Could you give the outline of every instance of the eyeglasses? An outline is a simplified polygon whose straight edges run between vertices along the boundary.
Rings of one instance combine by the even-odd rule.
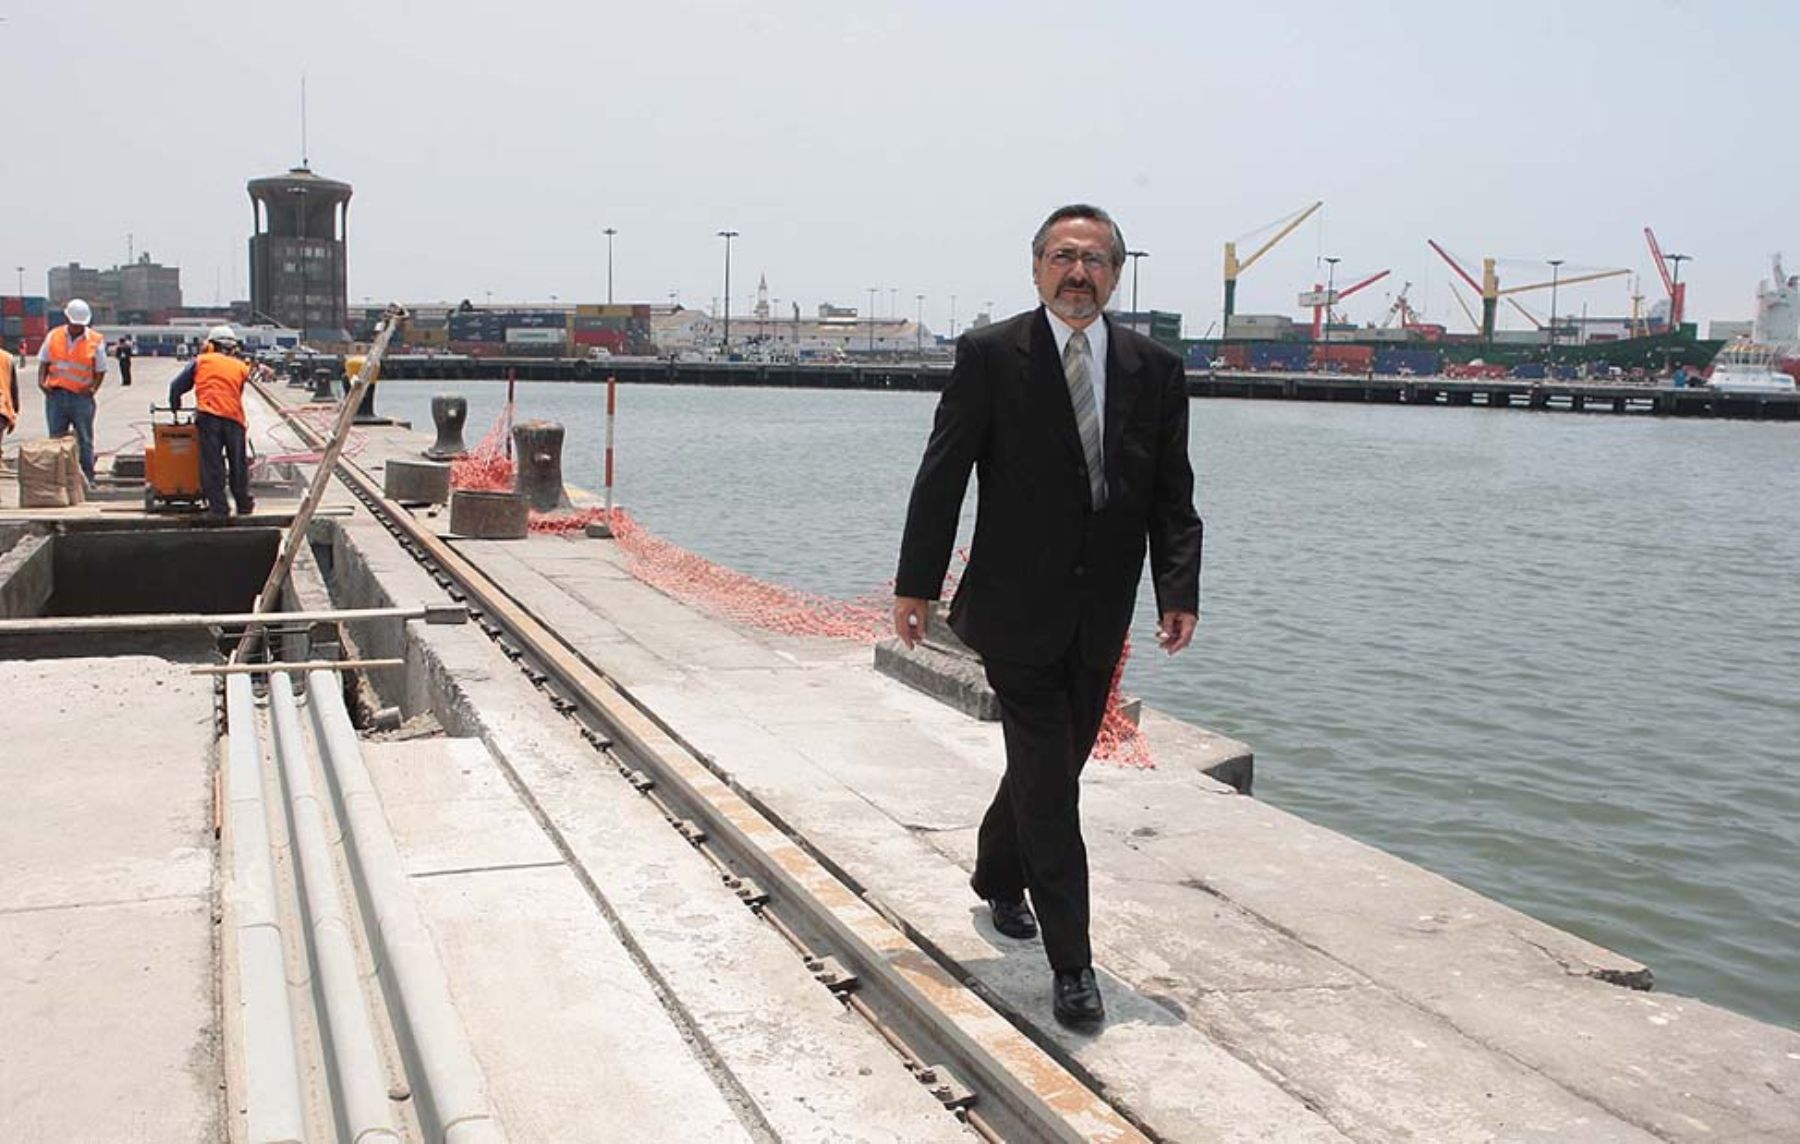
[[[1098,252],[1088,251],[1084,252],[1065,247],[1048,252],[1044,257],[1051,266],[1059,270],[1068,270],[1078,262],[1090,273],[1111,269],[1112,265],[1110,258]]]

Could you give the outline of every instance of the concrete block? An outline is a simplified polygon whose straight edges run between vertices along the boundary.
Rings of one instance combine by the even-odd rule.
[[[880,642],[874,647],[873,662],[876,670],[924,693],[975,719],[994,721],[1000,718],[998,702],[987,682],[980,662],[942,651],[924,643],[908,650],[898,639]]]

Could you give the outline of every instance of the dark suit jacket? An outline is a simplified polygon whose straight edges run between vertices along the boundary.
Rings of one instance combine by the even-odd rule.
[[[1193,478],[1187,450],[1188,400],[1181,359],[1162,346],[1109,322],[1103,451],[1108,500],[1103,510],[1093,512],[1084,458],[1054,337],[1042,308],[963,335],[911,495],[896,581],[896,595],[936,600],[941,593],[971,467],[978,473],[977,521],[969,559],[950,610],[950,626],[983,657],[1032,664],[1053,663],[1076,642],[1088,666],[1110,668],[1117,660],[1129,624],[1148,542],[1158,609],[1196,612],[1203,528],[1193,505]]]

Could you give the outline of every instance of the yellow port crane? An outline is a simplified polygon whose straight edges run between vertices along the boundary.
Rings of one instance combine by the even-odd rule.
[[[1322,200],[1313,203],[1287,221],[1276,233],[1246,258],[1240,261],[1237,254],[1237,242],[1229,241],[1224,244],[1224,333],[1229,337],[1229,322],[1235,311],[1235,298],[1238,278],[1278,243],[1290,234],[1323,206]]]
[[[1482,279],[1479,283],[1441,246],[1433,240],[1427,239],[1428,245],[1474,290],[1481,296],[1483,304],[1480,330],[1484,339],[1491,341],[1494,333],[1499,300],[1505,296],[1543,289],[1557,288],[1631,274],[1630,269],[1612,269],[1565,277],[1553,276],[1552,279],[1501,289],[1494,257],[1483,258]]]

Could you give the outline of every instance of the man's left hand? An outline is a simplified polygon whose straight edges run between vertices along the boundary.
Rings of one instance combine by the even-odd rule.
[[[1197,614],[1189,612],[1175,611],[1162,612],[1157,632],[1157,642],[1166,654],[1172,656],[1187,647],[1191,641],[1197,625]]]

